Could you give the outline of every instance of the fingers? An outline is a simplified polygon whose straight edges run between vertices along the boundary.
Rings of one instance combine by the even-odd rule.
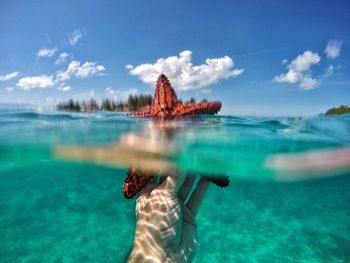
[[[211,182],[218,186],[222,188],[229,186],[230,181],[228,176],[224,175],[214,175],[216,176],[210,175],[201,175]]]
[[[198,183],[196,188],[192,194],[188,202],[187,201],[187,206],[192,212],[195,216],[197,214],[199,207],[206,192],[209,185],[209,181],[206,178],[202,177],[201,178]]]
[[[192,189],[194,181],[195,181],[196,177],[195,175],[188,175],[186,178],[186,179],[179,190],[178,195],[179,199],[184,202],[185,202],[187,197],[190,193]]]
[[[197,245],[197,231],[194,217],[192,213],[187,207],[182,204],[183,218],[181,237],[181,242],[177,250],[178,252],[176,255],[176,262],[191,262],[193,257],[194,256]]]

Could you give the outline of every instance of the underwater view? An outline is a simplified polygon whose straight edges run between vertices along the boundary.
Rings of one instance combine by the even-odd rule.
[[[211,184],[197,215],[198,246],[194,262],[348,262],[350,242],[350,168],[348,163],[339,170],[335,168],[314,176],[308,167],[304,177],[300,177],[300,172],[286,171],[271,164],[271,159],[292,154],[314,153],[337,149],[348,149],[350,140],[350,115],[331,117],[323,116],[308,118],[279,118],[216,116],[187,117],[177,120],[176,132],[166,146],[179,148],[170,158],[162,156],[182,171],[203,174],[224,174],[229,176],[230,185],[224,189]],[[55,147],[75,146],[96,148],[114,144],[124,136],[134,134],[141,134],[150,127],[153,119],[128,117],[113,113],[103,112],[81,113],[39,112],[30,106],[2,105],[0,115],[0,227],[0,254],[1,262],[125,262],[131,249],[135,224],[135,198],[130,200],[123,197],[122,191],[127,169],[92,162],[60,159],[54,153]]]

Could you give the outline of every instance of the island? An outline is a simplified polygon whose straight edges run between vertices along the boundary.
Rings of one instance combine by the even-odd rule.
[[[158,79],[155,89],[155,93],[154,96],[147,94],[133,95],[129,95],[127,101],[118,101],[108,98],[102,98],[100,103],[96,99],[92,99],[85,101],[75,101],[71,98],[66,102],[59,102],[56,107],[58,111],[80,112],[103,111],[126,112],[130,112],[127,116],[173,116],[182,115],[205,114],[216,114],[221,108],[221,101],[209,102],[204,98],[198,104],[195,98],[191,97],[188,101],[184,102],[180,99],[177,96],[167,77],[163,74],[161,74]]]
[[[126,101],[116,101],[112,99],[108,98],[102,98],[100,103],[96,99],[92,99],[85,101],[75,101],[72,99],[70,99],[66,102],[62,102],[58,103],[56,107],[58,111],[84,112],[97,111],[116,111],[125,112],[137,110],[147,105],[152,105],[152,95],[146,95],[142,94],[140,95],[129,95],[128,100]]]
[[[331,108],[326,111],[325,115],[339,115],[347,113],[350,113],[350,107],[346,105],[342,105],[338,107],[335,107]]]

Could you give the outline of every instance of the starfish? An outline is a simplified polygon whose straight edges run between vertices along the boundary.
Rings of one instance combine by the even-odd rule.
[[[221,102],[217,101],[211,102],[205,101],[198,103],[183,103],[178,99],[174,89],[173,88],[168,79],[163,73],[158,78],[153,99],[152,105],[146,106],[138,111],[127,114],[125,116],[148,117],[153,117],[172,118],[177,116],[192,115],[204,114],[208,114],[212,115],[218,113],[221,108]]]
[[[173,134],[181,128],[173,121],[158,121],[156,118],[151,128],[146,136],[131,134],[124,135],[118,143],[103,147],[56,147],[54,151],[55,156],[59,158],[82,161],[89,161],[110,166],[123,167],[128,168],[127,175],[123,189],[125,198],[130,199],[145,187],[147,183],[153,179],[156,175],[173,175],[179,173],[178,169],[170,160],[173,155],[178,151],[171,141]],[[165,75],[161,74],[158,79],[152,104],[143,108],[139,111],[126,114],[126,116],[147,117],[159,117],[169,119],[177,116],[205,114],[215,114],[221,109],[221,102],[218,101],[214,102],[188,103],[184,104],[178,99],[176,94],[170,83]],[[229,181],[227,176],[202,175],[218,186],[225,187],[229,185]]]

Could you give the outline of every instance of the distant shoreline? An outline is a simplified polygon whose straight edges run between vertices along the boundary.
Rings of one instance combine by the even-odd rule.
[[[57,104],[56,108],[58,111],[79,112],[104,111],[118,112],[122,112],[137,111],[144,107],[152,104],[152,95],[146,95],[140,94],[142,95],[129,95],[127,102],[113,100],[108,98],[102,98],[101,102],[99,102],[95,99],[91,99],[87,101],[75,101],[71,99],[66,102],[61,102]]]
[[[342,105],[338,107],[334,107],[327,110],[325,114],[326,116],[333,115],[341,115],[343,114],[350,113],[350,107],[346,105]]]

